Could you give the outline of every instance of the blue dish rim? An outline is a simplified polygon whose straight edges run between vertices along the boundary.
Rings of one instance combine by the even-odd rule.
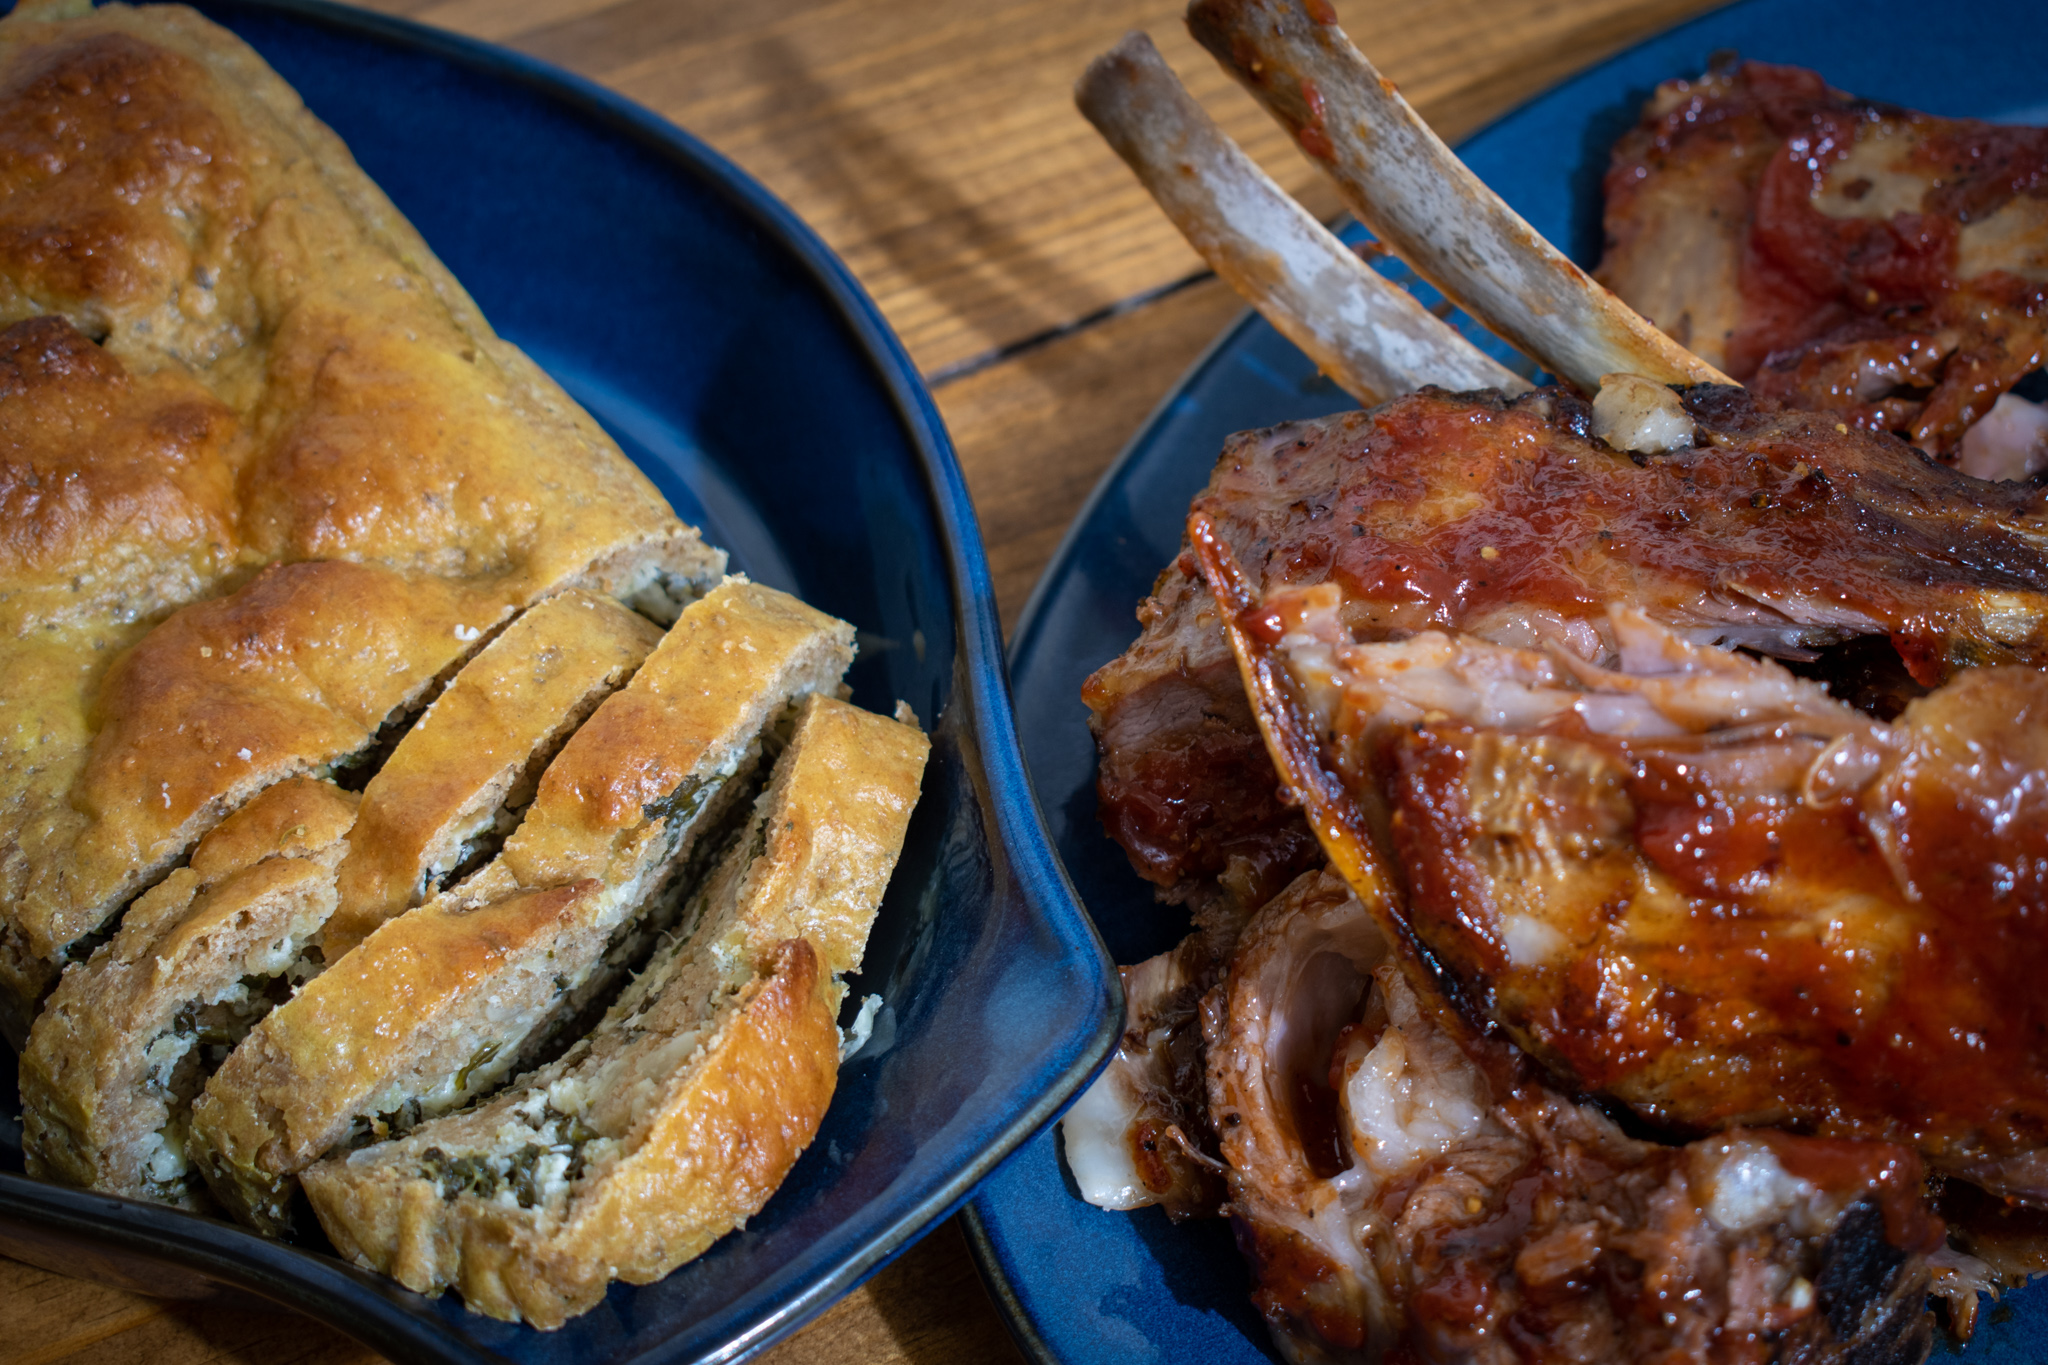
[[[798,1330],[966,1202],[976,1185],[1015,1149],[1048,1125],[1106,1062],[1122,1027],[1122,992],[1110,989],[1116,969],[1052,847],[1021,757],[992,581],[975,513],[946,428],[921,375],[878,307],[836,253],[787,205],[727,158],[671,121],[590,79],[495,44],[326,0],[235,0],[315,25],[417,50],[515,83],[672,157],[724,196],[803,266],[869,355],[910,438],[942,530],[961,652],[958,685],[972,704],[970,725],[990,784],[997,837],[1025,899],[1061,920],[1061,936],[1091,946],[1105,992],[1094,1025],[1070,1065],[963,1168],[874,1234],[858,1251],[698,1360],[739,1361]],[[427,1315],[385,1310],[381,1297],[365,1320],[363,1288],[387,1289],[384,1277],[259,1237],[234,1225],[170,1214],[152,1226],[149,1207],[0,1172],[0,1212],[27,1215],[52,1233],[153,1256],[322,1319],[376,1350],[399,1358],[462,1365],[501,1357],[458,1345]],[[662,1342],[629,1359],[635,1365],[668,1365]]]
[[[1160,420],[1190,390],[1199,387],[1219,358],[1236,347],[1246,332],[1263,321],[1255,309],[1247,306],[1237,318],[1210,342],[1148,414],[1133,437],[1106,468],[1076,514],[1048,562],[1048,568],[1033,587],[1020,614],[1007,656],[1012,661],[1034,650],[1043,601],[1050,589],[1053,565],[1063,564],[1100,503],[1115,492],[1124,471],[1154,445]],[[1033,1365],[1069,1365],[1042,1338],[1004,1270],[976,1203],[969,1201],[962,1211],[962,1222],[972,1258],[1015,1344]],[[1347,217],[1346,239],[1352,235]],[[1106,1056],[1097,1071],[1108,1065]]]

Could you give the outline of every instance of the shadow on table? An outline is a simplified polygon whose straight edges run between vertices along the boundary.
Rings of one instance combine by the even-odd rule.
[[[784,38],[771,34],[748,48],[759,83],[799,108],[814,109],[814,123],[831,130],[828,153],[814,171],[821,188],[858,222],[895,267],[949,311],[964,319],[1004,318],[1001,335],[987,335],[991,355],[948,366],[956,371],[1041,339],[1104,304],[1098,290],[1071,273],[966,198],[925,158],[913,158],[861,111],[850,107],[812,72],[804,54]]]

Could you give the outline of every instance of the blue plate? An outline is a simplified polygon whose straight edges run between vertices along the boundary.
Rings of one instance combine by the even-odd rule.
[[[1179,548],[1186,509],[1229,433],[1356,406],[1258,317],[1248,312],[1183,379],[1096,488],[1038,586],[1012,639],[1011,668],[1019,725],[1034,786],[1059,853],[1117,962],[1130,963],[1168,948],[1186,932],[1184,916],[1158,906],[1096,820],[1095,757],[1078,694],[1083,678],[1135,638],[1134,607]],[[1925,8],[1900,0],[1749,0],[1706,16],[1600,64],[1473,137],[1459,149],[1470,166],[1543,233],[1589,266],[1600,251],[1600,182],[1611,146],[1660,80],[1699,73],[1717,50],[1816,68],[1841,89],[1942,113],[2048,124],[2048,32],[2037,0],[1990,0],[1945,12],[1938,38],[1929,33]],[[1249,1282],[1225,1224],[1214,1220],[1173,1227],[1157,1209],[1114,1215],[1083,1203],[1049,1132],[1029,1144],[987,1181],[970,1209],[969,1230],[980,1263],[1021,1344],[1040,1361],[1098,1362],[1279,1360],[1249,1299]],[[1964,1356],[1984,1364],[2048,1360],[2048,1285],[2007,1296]]]
[[[324,1253],[267,1242],[225,1223],[33,1182],[23,1177],[12,1055],[0,1047],[0,1253],[155,1293],[207,1294],[225,1283],[321,1317],[390,1357],[423,1361],[669,1362],[734,1359],[800,1326],[954,1208],[993,1165],[1045,1123],[1108,1051],[1121,1010],[1107,958],[1052,855],[1023,774],[1004,683],[996,609],[970,503],[940,420],[908,357],[851,275],[792,213],[728,162],[662,120],[590,84],[519,56],[407,24],[319,4],[223,2],[200,7],[253,44],[342,138],[507,334],[598,416],[683,513],[733,552],[734,566],[856,623],[862,650],[851,676],[856,701],[879,710],[906,698],[931,729],[935,747],[908,841],[852,994],[879,993],[889,1003],[871,1042],[847,1067],[817,1139],[760,1216],[658,1285],[614,1287],[602,1305],[552,1335],[472,1316],[451,1296],[432,1303]]]

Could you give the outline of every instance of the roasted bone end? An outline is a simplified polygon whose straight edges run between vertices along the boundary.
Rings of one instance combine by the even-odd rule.
[[[1290,198],[1218,127],[1189,95],[1143,33],[1133,33],[1092,63],[1076,87],[1077,104],[1148,189],[1164,212],[1219,275],[1342,387],[1367,406],[1427,384],[1520,393],[1527,382],[1487,356],[1375,271]]]
[[[1679,394],[1667,386],[1635,374],[1611,374],[1602,377],[1600,387],[1592,403],[1593,434],[1614,449],[1643,455],[1662,455],[1690,447],[1695,441],[1695,426]]]
[[[1328,5],[1300,0],[1196,0],[1187,13],[1191,33],[1292,135],[1314,162],[1331,175],[1350,210],[1386,245],[1460,307],[1520,350],[1589,392],[1607,372],[1636,372],[1665,383],[1728,382],[1725,376],[1661,333],[1559,252],[1470,172],[1338,28]]]
[[[1100,1208],[1122,1211],[1158,1204],[1175,1220],[1216,1214],[1225,1194],[1205,1092],[1201,1015],[1202,997],[1220,979],[1236,937],[1235,923],[1195,932],[1172,950],[1119,971],[1126,999],[1126,1022],[1120,1044],[1109,1065],[1060,1122],[1062,1150],[1084,1199]]]

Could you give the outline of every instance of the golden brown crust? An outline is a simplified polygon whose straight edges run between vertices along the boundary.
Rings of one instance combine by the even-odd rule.
[[[362,806],[339,877],[340,905],[326,927],[323,948],[332,962],[386,920],[418,903],[436,889],[430,877],[436,866],[445,874],[463,840],[489,828],[499,808],[531,799],[535,761],[544,762],[607,695],[627,679],[663,636],[659,628],[608,599],[573,591],[542,603],[515,621],[463,668],[405,736],[364,791]]]
[[[0,632],[70,625],[80,614],[109,610],[131,616],[150,616],[208,590],[236,565],[238,547],[233,477],[222,450],[235,432],[234,416],[217,398],[177,370],[136,377],[61,317],[37,317],[0,329]]]
[[[715,582],[724,558],[682,524],[600,428],[519,351],[494,335],[458,284],[293,92],[238,40],[183,8],[24,3],[0,22],[0,392],[0,672],[11,684],[0,697],[0,1027],[17,1036],[54,970],[53,941],[109,906],[50,889],[68,878],[88,752],[102,723],[121,716],[100,691],[107,666],[175,607],[233,587],[266,562],[319,558],[373,563],[408,575],[459,578],[482,597],[513,607],[574,587],[662,606]]]
[[[36,953],[48,959],[94,928],[241,801],[270,783],[344,758],[367,748],[385,722],[410,707],[510,609],[504,600],[440,578],[410,578],[385,570],[341,561],[272,566],[239,593],[183,608],[111,669],[96,706],[98,728],[60,828],[68,836],[32,865],[12,909]]]
[[[0,321],[63,312],[137,372],[184,366],[241,417],[246,445],[237,467],[244,534],[254,558],[361,557],[417,572],[514,577],[529,596],[570,581],[618,549],[645,545],[682,577],[709,582],[723,558],[695,540],[595,423],[519,351],[495,336],[458,283],[297,96],[238,39],[179,6],[89,10],[26,6],[0,27],[0,160]]]
[[[809,697],[790,746],[795,761],[781,764],[765,802],[779,812],[773,858],[760,862],[748,873],[753,895],[774,911],[762,914],[748,932],[756,950],[779,939],[801,936],[815,944],[829,977],[858,969],[873,919],[900,852],[929,749],[929,740],[915,726],[868,712],[832,697]]]
[[[324,1227],[342,1254],[431,1294],[453,1285],[473,1310],[550,1329],[597,1303],[611,1277],[647,1284],[697,1255],[761,1208],[816,1133],[836,1083],[837,1035],[824,974],[809,943],[797,939],[778,946],[765,971],[731,1001],[736,1007],[689,1067],[672,1079],[648,1118],[632,1136],[632,1150],[558,1212],[521,1207],[515,1199],[445,1198],[434,1181],[419,1176],[416,1158],[434,1143],[456,1141],[439,1127],[399,1145],[415,1162],[335,1159],[306,1172],[306,1185]],[[496,1113],[482,1110],[449,1121],[472,1128],[491,1127]]]
[[[246,141],[213,109],[189,96],[205,72],[191,59],[101,23],[85,40],[67,43],[55,25],[39,35],[20,32],[45,13],[75,27],[80,18],[49,7],[24,6],[9,36],[13,41],[0,96],[0,269],[10,283],[16,306],[67,307],[98,331],[115,315],[138,314],[156,321],[182,288],[231,270],[237,239],[252,227],[256,210]],[[207,309],[202,292],[166,320],[190,326],[189,315]]]
[[[621,1012],[550,1071],[572,1085],[607,1067],[639,1085],[603,1084],[586,1111],[612,1153],[554,1225],[479,1199],[452,1220],[432,1182],[409,1177],[362,1204],[363,1229],[422,1288],[454,1282],[476,1309],[553,1326],[599,1300],[609,1279],[654,1280],[759,1209],[815,1133],[835,1083],[837,973],[856,964],[915,797],[926,745],[915,730],[823,700],[851,659],[852,629],[781,594],[732,580],[692,607],[650,657],[653,632],[615,604],[561,592],[615,595],[665,620],[724,565],[563,392],[504,341],[335,139],[249,49],[188,10],[28,0],[0,25],[0,597],[0,1010],[18,1024],[61,956],[191,848],[191,861],[134,902],[117,937],[61,986],[24,1069],[37,1168],[147,1197],[185,1198],[170,1064],[195,1006],[256,1018],[248,984],[296,956],[330,914],[354,799],[305,775],[369,750],[386,725],[418,706],[507,620],[530,608],[414,728],[366,794],[345,874],[351,909],[330,946],[367,938],[251,1030],[193,1107],[189,1153],[234,1213],[272,1231],[285,1227],[292,1174],[363,1126],[461,1126],[491,1107],[431,1118],[499,1084],[539,1033],[610,971],[636,916],[676,898],[667,884],[797,698],[810,697],[778,778],[717,884],[740,921],[628,991]],[[522,782],[535,797],[501,855],[474,878],[407,911],[421,883]],[[632,685],[584,714],[638,664]]]
[[[236,1217],[274,1235],[289,1229],[290,1176],[347,1135],[349,1121],[359,1112],[375,1117],[404,1109],[409,1095],[456,1077],[442,1107],[466,1096],[464,1072],[477,1063],[476,1027],[468,1016],[479,984],[495,984],[511,969],[548,981],[547,953],[573,936],[603,940],[580,912],[601,888],[592,881],[516,894],[494,903],[457,909],[441,898],[384,926],[405,925],[404,935],[379,932],[318,977],[284,1007],[274,1011],[238,1046],[193,1105],[190,1157],[222,1204]]]
[[[67,973],[37,1021],[21,1060],[25,1155],[29,1174],[136,1198],[200,1207],[181,1154],[186,1103],[203,1074],[204,1034],[244,1027],[268,1006],[259,984],[289,971],[334,905],[333,875],[356,810],[356,797],[324,782],[301,778],[278,783],[228,818],[198,845],[190,862],[137,901],[115,938]]]
[[[214,1077],[194,1111],[195,1147],[219,1199],[260,1226],[280,1227],[287,1178],[346,1138],[352,1124],[406,1109],[432,1116],[500,1083],[533,1042],[606,967],[600,957],[687,854],[712,795],[755,758],[761,731],[796,697],[834,687],[851,658],[851,627],[772,589],[732,579],[688,608],[623,690],[608,697],[547,768],[525,818],[493,862],[458,886],[383,925],[259,1026]],[[543,915],[522,898],[572,886],[582,889]]]
[[[924,760],[925,740],[913,727],[813,694],[743,832],[697,892],[703,915],[686,939],[665,947],[570,1053],[479,1107],[422,1125],[407,1137],[316,1164],[302,1179],[317,1214],[342,1253],[430,1294],[454,1285],[479,1312],[552,1326],[596,1303],[610,1277],[646,1282],[696,1255],[763,1205],[816,1130],[835,1083],[839,1042],[832,960],[856,961],[900,847]]]
[[[229,873],[274,857],[308,857],[328,852],[350,835],[359,811],[359,797],[323,781],[302,777],[284,781],[262,792],[221,823],[193,849],[188,866],[202,881],[216,881]],[[130,927],[124,918],[123,932]]]
[[[652,807],[668,799],[687,782],[704,782],[742,762],[744,749],[778,710],[797,697],[834,687],[853,657],[853,628],[785,593],[735,577],[689,606],[625,690],[606,700],[543,774],[532,808],[497,862],[477,878],[479,893],[489,894],[505,884],[548,885],[583,876],[618,877],[625,865],[638,862]]]

